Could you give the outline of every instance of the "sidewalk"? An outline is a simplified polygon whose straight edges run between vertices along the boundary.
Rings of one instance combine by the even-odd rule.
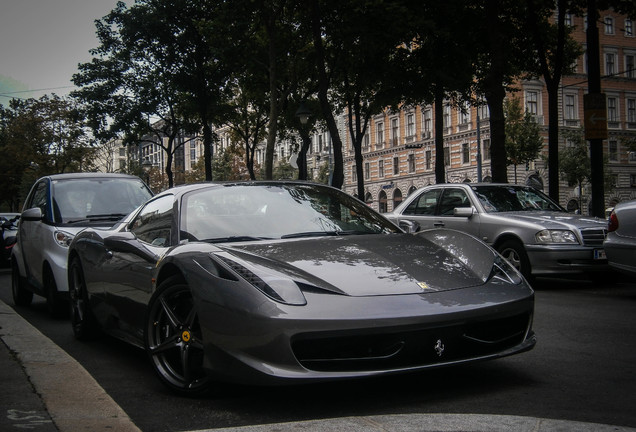
[[[26,321],[9,306],[0,301],[0,378],[3,390],[0,396],[0,430],[6,431],[27,429],[45,432],[107,431],[112,432],[141,432],[127,415],[80,364]],[[515,416],[459,414],[407,414],[341,418],[218,429],[208,429],[204,431],[229,432],[337,432],[369,431],[388,432],[424,432],[428,431],[451,432],[467,431],[476,432],[571,432],[636,432],[636,428]]]

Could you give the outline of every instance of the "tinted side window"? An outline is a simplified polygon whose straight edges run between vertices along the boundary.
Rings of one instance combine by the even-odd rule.
[[[136,235],[139,240],[155,246],[165,247],[170,245],[172,222],[172,213],[174,198],[171,194],[152,201],[147,204],[136,217],[130,226],[130,230]]]
[[[40,208],[42,212],[45,217],[45,219],[50,220],[50,213],[48,203],[48,181],[42,181],[38,183],[32,195],[29,199],[27,203],[24,207],[24,209],[36,208],[36,207]]]
[[[454,212],[454,208],[463,207],[470,207],[471,205],[470,201],[464,190],[460,189],[446,189],[442,197],[440,204],[439,215],[453,215]]]
[[[425,191],[420,195],[412,202],[409,205],[404,212],[405,215],[434,215],[440,193],[440,189],[435,189],[431,190]]]

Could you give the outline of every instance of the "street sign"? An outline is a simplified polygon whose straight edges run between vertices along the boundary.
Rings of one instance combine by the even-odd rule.
[[[600,139],[608,139],[607,124],[606,97],[604,93],[591,93],[584,95],[584,119],[585,139],[587,140]]]

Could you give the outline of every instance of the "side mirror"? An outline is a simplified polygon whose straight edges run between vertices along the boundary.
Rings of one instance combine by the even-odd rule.
[[[470,218],[474,214],[474,210],[472,206],[470,207],[462,207],[454,208],[454,211],[453,215],[456,217],[465,217]]]
[[[25,210],[22,214],[21,217],[22,220],[27,221],[40,221],[43,219],[43,215],[42,211],[39,207],[36,207]]]
[[[414,233],[419,231],[420,230],[420,226],[417,222],[409,220],[400,220],[399,223],[399,227],[403,230],[408,233]]]
[[[158,257],[138,241],[136,239],[135,235],[129,232],[122,232],[115,236],[109,236],[104,238],[104,244],[105,248],[113,252],[130,253],[151,261],[156,261]]]

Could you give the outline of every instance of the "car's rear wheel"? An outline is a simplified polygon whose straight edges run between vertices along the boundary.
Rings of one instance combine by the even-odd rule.
[[[25,284],[20,275],[19,270],[17,263],[12,262],[12,293],[14,304],[17,306],[29,306],[32,302],[33,296],[33,292],[29,291],[24,285]]]
[[[497,247],[497,251],[529,281],[531,278],[531,265],[526,251],[522,243],[516,240],[506,240]]]
[[[204,352],[202,334],[195,305],[189,288],[180,277],[172,277],[161,283],[153,295],[149,304],[145,333],[145,345],[152,364],[161,381],[172,390],[180,394],[191,395],[203,393],[209,389],[210,379],[203,368]]]
[[[50,315],[55,318],[65,318],[68,312],[68,306],[67,302],[58,291],[56,282],[51,270],[45,270],[44,275],[44,284],[46,296],[47,309],[48,309]]]
[[[99,333],[99,327],[90,307],[85,281],[83,269],[78,258],[74,258],[71,262],[70,267],[69,289],[70,309],[70,319],[75,337],[80,340],[90,340],[95,338]]]

